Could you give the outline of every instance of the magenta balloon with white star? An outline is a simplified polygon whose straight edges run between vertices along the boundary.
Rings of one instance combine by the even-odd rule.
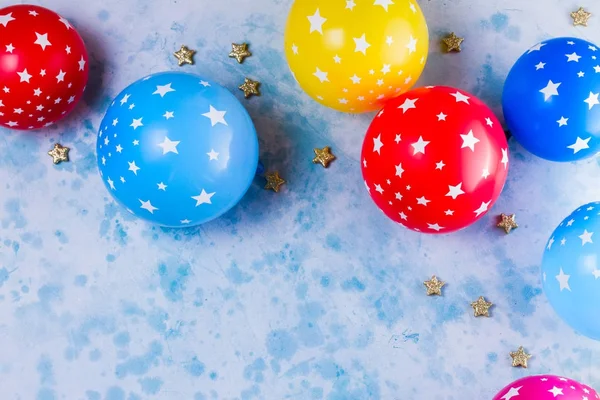
[[[498,392],[498,394],[492,400],[548,400],[552,399],[569,400],[593,400],[600,399],[600,397],[596,391],[590,387],[568,378],[550,375],[539,375],[521,378],[513,382]]]

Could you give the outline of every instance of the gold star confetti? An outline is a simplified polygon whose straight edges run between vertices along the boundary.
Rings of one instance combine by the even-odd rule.
[[[275,172],[266,174],[265,177],[267,182],[264,188],[267,190],[272,190],[275,192],[279,192],[280,186],[286,183],[286,181],[280,177],[279,173],[276,170]]]
[[[489,308],[493,305],[491,302],[487,302],[483,296],[480,296],[477,301],[471,303],[471,305],[474,311],[474,315],[475,317],[484,316],[489,317]]]
[[[427,290],[427,294],[428,296],[433,295],[442,295],[441,290],[441,289],[445,284],[445,282],[440,281],[434,274],[431,279],[427,281],[423,282]]]
[[[457,36],[456,36],[454,32],[452,32],[442,40],[447,47],[447,52],[451,52],[454,51],[458,52],[462,51],[460,46],[464,39]]]
[[[587,23],[592,14],[584,10],[581,6],[577,11],[573,12],[570,14],[573,19],[573,26],[579,26],[577,25],[586,26],[587,28]]]
[[[241,86],[240,84],[239,89],[243,91],[244,93],[245,98],[248,98],[254,95],[260,96],[260,93],[258,87],[260,84],[260,82],[251,80],[252,79],[246,78],[245,77],[245,81]]]
[[[252,54],[248,49],[248,44],[245,43],[239,44],[232,43],[232,50],[229,54],[230,59],[231,58],[235,58],[240,65],[244,60],[247,56],[248,57],[252,56]]]
[[[505,230],[506,234],[510,233],[512,229],[514,229],[518,228],[518,225],[515,220],[516,216],[513,214],[509,215],[502,213],[500,217],[501,217],[501,221],[497,224],[497,227],[503,228]]]
[[[192,50],[187,47],[188,46],[182,45],[180,50],[174,53],[174,55],[177,59],[178,61],[178,65],[181,66],[186,63],[189,64],[194,64],[193,57],[193,55],[197,52],[194,50]]]
[[[334,160],[337,158],[331,152],[331,147],[327,146],[321,149],[317,148],[313,150],[315,154],[316,155],[312,161],[314,164],[320,163],[323,167],[328,168],[329,164]]]
[[[52,157],[54,165],[64,161],[67,162],[69,161],[68,154],[70,148],[62,146],[61,144],[57,143],[55,143],[53,149],[47,152]]]
[[[532,355],[526,353],[524,350],[522,346],[520,346],[518,350],[518,351],[509,353],[512,359],[512,365],[513,367],[517,367],[522,366],[523,368],[527,368],[527,363],[528,359],[532,357]]]

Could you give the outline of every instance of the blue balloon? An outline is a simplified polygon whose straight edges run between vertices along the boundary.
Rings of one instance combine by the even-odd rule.
[[[213,81],[186,73],[165,72],[151,75],[132,84],[119,94],[109,108],[101,124],[97,141],[98,166],[105,185],[114,198],[136,216],[165,227],[185,227],[204,223],[221,215],[238,203],[248,189],[256,173],[258,162],[258,140],[253,122],[243,106],[230,92]]]
[[[579,333],[596,340],[600,340],[600,201],[582,205],[560,223],[547,243],[542,262],[542,276],[543,288],[550,303],[560,317]]]
[[[503,111],[508,129],[524,148],[539,157],[549,160],[562,162],[579,160],[595,155],[600,149],[600,48],[589,42],[581,39],[568,37],[546,40],[536,45],[523,54],[512,68],[505,82],[502,100]]]

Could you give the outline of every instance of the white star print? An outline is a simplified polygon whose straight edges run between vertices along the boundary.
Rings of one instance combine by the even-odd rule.
[[[192,222],[191,221],[187,219],[183,219],[185,220],[181,220],[180,223],[184,224],[188,224]]]
[[[130,96],[129,94],[125,94],[123,98],[120,100],[120,104],[122,105],[128,102],[128,100]]]
[[[413,155],[415,155],[419,153],[425,154],[425,147],[431,142],[427,141],[424,141],[421,135],[419,138],[417,142],[411,144],[414,150]]]
[[[6,52],[8,52],[12,54],[14,49],[16,48],[12,45],[12,43],[10,44],[5,46],[6,48]]]
[[[572,149],[573,149],[574,153],[572,154],[575,154],[582,150],[586,149],[590,148],[589,147],[588,143],[591,138],[591,137],[588,138],[583,140],[579,137],[577,137],[576,142],[573,144],[566,147]]]
[[[158,188],[158,190],[161,190],[166,191],[167,185],[166,185],[162,182],[161,182],[157,184]]]
[[[503,164],[506,170],[509,159],[508,161],[508,149],[501,149],[502,153],[502,157],[501,162]]]
[[[428,200],[423,196],[421,197],[416,199],[418,204],[422,205],[427,206],[427,203],[431,201],[429,200]]]
[[[373,152],[378,152],[376,153],[381,154],[380,149],[381,151],[381,147],[383,147],[383,144],[381,140],[381,134],[379,134],[378,137],[377,137],[373,139],[374,145]]]
[[[493,127],[493,121],[489,118],[484,119],[486,120],[486,125],[491,126],[489,127]]]
[[[574,221],[575,223],[574,219],[572,219],[567,222],[567,226],[571,226],[573,223]]]
[[[600,276],[600,270],[598,269],[594,269],[592,272],[593,276],[594,274],[595,279],[598,279]]]
[[[559,283],[561,293],[564,289],[571,291],[568,282],[570,275],[565,275],[561,267],[560,270],[559,274],[555,276],[555,277]]]
[[[435,224],[431,224],[427,223],[429,229],[431,229],[439,232],[442,228],[443,229],[445,228],[436,223]]]
[[[600,93],[593,93],[591,91],[589,96],[584,102],[588,104],[590,110],[596,105],[600,104],[599,97]]]
[[[10,121],[6,124],[10,127],[13,127],[18,126],[18,123],[13,121]]]
[[[416,108],[415,104],[418,99],[409,99],[407,98],[402,105],[401,104],[398,108],[403,110],[403,114],[406,113],[407,110],[411,109]]]
[[[115,186],[114,185],[114,181],[111,180],[110,177],[108,177],[107,182],[111,188],[112,190],[116,190]]]
[[[216,153],[214,149],[210,149],[212,150],[208,153],[206,153],[209,157],[209,161],[214,160],[218,160],[219,153],[217,151]]]
[[[209,112],[202,114],[204,116],[210,119],[211,121],[211,126],[214,126],[213,127],[218,123],[220,123],[227,126],[228,125],[224,117],[226,113],[226,111],[219,111],[215,109],[211,104],[209,107]]]
[[[163,141],[163,142],[158,144],[158,146],[162,148],[163,152],[163,156],[164,155],[171,152],[177,154],[178,154],[177,145],[181,142],[179,141],[171,141],[166,135]]]
[[[79,71],[84,71],[86,62],[82,55],[81,58],[78,62],[79,67]]]
[[[468,100],[469,100],[469,97],[457,91],[456,93],[452,93],[451,96],[455,97],[457,103],[459,102],[463,102],[467,104],[470,104]]]
[[[40,76],[46,76],[46,70],[44,69],[43,68],[40,72]]]
[[[0,24],[6,27],[8,23],[15,20],[16,19],[12,17],[12,12],[4,15],[0,15]]]
[[[592,234],[593,236],[594,232],[588,232],[585,228],[584,231],[581,235],[577,236],[581,239],[582,243],[582,247],[583,246],[587,243],[589,243],[593,244],[592,238]]]
[[[395,140],[394,141],[398,144],[401,140],[401,134],[397,134],[395,137]]]
[[[375,188],[378,193],[382,194],[384,193],[384,189],[379,184],[375,184]]]
[[[176,91],[174,90],[176,89],[171,88],[171,84],[173,83],[169,83],[165,85],[158,85],[156,86],[156,90],[152,93],[153,95],[158,94],[162,97],[164,97],[167,93]]]
[[[461,148],[466,148],[466,147],[470,148],[474,153],[475,149],[475,144],[481,141],[475,137],[472,130],[471,130],[465,135],[462,134],[460,135],[463,140],[463,142]]]
[[[559,125],[559,127],[564,126],[566,126],[569,118],[561,117],[560,120],[556,121]]]
[[[149,211],[152,215],[155,210],[159,210],[151,204],[150,200],[146,201],[144,201],[140,199],[137,200],[139,200],[141,204],[140,208],[144,209],[148,211]]]
[[[502,397],[501,396],[501,400],[509,400],[513,398],[511,397],[519,396],[519,390],[523,387],[521,386],[520,386],[516,388],[511,387],[507,393]]]
[[[442,159],[440,162],[436,163],[436,171],[437,169],[442,170],[445,165]]]
[[[438,121],[446,121],[446,119],[447,115],[442,112],[439,112],[441,113],[437,115]]]
[[[167,120],[171,118],[174,118],[174,112],[170,111],[166,111],[164,115],[162,116],[167,119]]]
[[[355,0],[346,0],[346,9],[350,9],[352,11],[353,9],[356,5],[354,1]]]
[[[209,82],[202,80],[198,83],[204,87],[209,87],[211,86]]]
[[[554,237],[551,237],[549,241],[548,242],[547,249],[550,250],[555,240]]]
[[[71,54],[71,48],[70,46],[66,46],[66,49],[65,50],[67,54]]]
[[[387,36],[386,39],[386,44],[389,46],[391,46],[394,42],[393,38],[391,37],[393,36]]]
[[[25,82],[30,83],[29,80],[29,79],[33,76],[28,73],[26,68],[21,72],[17,72],[20,78],[20,82]]]
[[[580,71],[579,73],[578,71],[578,75],[577,73],[578,77],[582,78],[580,77],[584,77],[585,73],[584,75],[584,72]]]
[[[598,66],[594,66],[595,73],[600,73],[600,65],[596,65]]]
[[[574,62],[579,62],[579,59],[582,57],[573,52],[572,54],[568,54],[564,55],[568,58],[567,62],[576,61]]]
[[[452,216],[454,212],[454,211],[449,209],[445,211],[445,215],[450,216]]]
[[[128,170],[132,171],[137,177],[137,171],[141,169],[142,168],[137,167],[137,164],[136,166],[135,161],[131,161],[133,162],[128,162],[129,166]]]
[[[546,45],[545,43],[538,43],[538,44],[529,49],[528,54],[529,54],[534,51],[540,51],[542,47]]]
[[[411,54],[416,51],[417,39],[413,38],[411,34],[410,37],[409,42],[406,46],[406,47],[409,51],[409,54]]]
[[[411,2],[409,2],[409,7],[413,13],[416,13],[416,9],[415,5]]]
[[[321,83],[325,82],[329,82],[328,77],[328,73],[320,70],[317,66],[316,68],[316,72],[312,74],[319,79]]]
[[[334,62],[337,64],[340,64],[342,60],[337,54],[332,58],[334,58]]]
[[[391,0],[375,0],[374,5],[378,5],[382,6],[385,10],[387,12],[388,10],[388,6],[393,5],[394,5],[393,1]]]
[[[207,193],[203,188],[201,192],[198,196],[194,196],[190,197],[195,200],[196,200],[196,207],[200,206],[202,204],[212,204],[211,201],[212,196],[216,193],[215,192],[211,193]]]
[[[143,125],[142,121],[143,117],[138,119],[133,119],[133,122],[129,125],[134,128],[135,131],[138,127],[144,126]]]
[[[310,23],[310,31],[309,33],[316,31],[322,34],[323,34],[322,27],[322,26],[326,21],[328,19],[323,18],[320,14],[320,9],[319,11],[318,7],[314,15],[310,16],[307,17]]]
[[[139,145],[139,140],[135,140],[131,143],[135,146]]]
[[[384,64],[382,68],[381,72],[385,75],[390,72],[391,65],[389,64]]]
[[[455,186],[449,185],[448,184],[449,191],[445,196],[451,197],[454,199],[455,199],[460,195],[465,193],[462,189],[462,182]]]
[[[292,48],[291,46],[292,52],[296,55],[298,55],[298,46],[294,44],[292,44]]]
[[[486,202],[482,202],[480,206],[477,210],[473,211],[475,212],[477,217],[488,210],[488,207],[491,202],[491,201]]]
[[[362,52],[365,56],[366,54],[366,50],[371,46],[366,40],[366,36],[363,32],[363,35],[359,38],[353,38],[353,39],[355,43],[355,52]]]
[[[361,80],[360,76],[359,78],[355,73],[350,79],[352,80],[353,84],[359,84]]]
[[[547,86],[540,90],[539,91],[539,92],[544,94],[544,100],[546,101],[555,95],[559,95],[557,88],[562,84],[560,83],[553,83],[550,79],[547,85]]]
[[[59,21],[64,24],[67,29],[71,29],[72,28],[70,24],[65,18],[61,17],[60,16]]]
[[[542,62],[540,62],[535,66],[536,68],[536,70],[543,69],[546,64]]]
[[[56,76],[57,82],[57,83],[60,82],[64,81],[64,80],[66,73],[62,71],[62,69],[58,72],[60,73]]]
[[[565,245],[566,241],[566,240],[564,237],[560,242],[561,246],[564,245]]]
[[[41,46],[44,51],[47,46],[49,46],[53,45],[49,42],[48,38],[48,34],[40,34],[36,32],[36,34],[35,32],[37,38],[34,44],[37,44]]]
[[[399,165],[395,166],[396,174],[395,172],[396,176],[397,176],[401,178],[404,171],[403,167],[402,169],[402,164],[400,163]]]

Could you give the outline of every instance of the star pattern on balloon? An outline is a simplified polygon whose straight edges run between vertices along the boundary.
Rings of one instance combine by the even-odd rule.
[[[558,376],[548,375],[535,375],[522,378],[505,387],[495,396],[493,400],[549,400],[553,399],[576,400],[591,400],[600,399],[600,397],[596,391],[585,385],[571,379]],[[525,365],[528,358],[529,357],[525,357]]]
[[[178,65],[181,66],[185,64],[189,64],[192,65],[194,64],[193,57],[196,52],[195,50],[192,50],[187,47],[188,46],[182,45],[180,49],[176,53],[175,51],[174,55],[178,61]]]
[[[342,18],[360,19],[361,12],[374,13],[383,13],[385,18],[392,18],[406,13],[412,17],[418,13],[416,2],[410,1],[375,0],[371,2],[333,2],[327,7],[313,7],[304,17],[306,30],[298,30],[295,36],[286,37],[286,52],[293,72],[295,65],[302,65],[302,69],[306,69],[306,82],[299,82],[304,86],[315,88],[314,98],[318,101],[335,104],[335,109],[346,112],[359,112],[378,109],[389,99],[407,90],[414,85],[424,66],[427,55],[427,42],[419,39],[414,26],[408,24],[401,27],[381,22],[382,32],[386,40],[381,44],[376,35],[359,24],[341,23]],[[330,37],[339,37],[340,43],[334,49],[327,44]],[[361,89],[367,85],[378,89],[368,90]],[[382,57],[384,62],[368,62]],[[399,67],[400,60],[409,67]],[[388,31],[383,30],[383,26],[388,26]],[[381,53],[384,57],[374,56]],[[344,26],[342,33],[339,26]],[[344,17],[345,13],[353,13]]]
[[[2,39],[0,43],[0,107],[0,125],[14,129],[28,130],[48,127],[71,111],[83,94],[88,77],[87,52],[83,41],[67,20],[54,12],[39,6],[27,5],[15,5],[0,10],[0,23]]]
[[[528,360],[533,356],[531,355],[526,353],[523,347],[521,345],[516,352],[510,352],[509,354],[512,359],[512,366],[515,367],[519,367],[527,368],[527,364]]]

